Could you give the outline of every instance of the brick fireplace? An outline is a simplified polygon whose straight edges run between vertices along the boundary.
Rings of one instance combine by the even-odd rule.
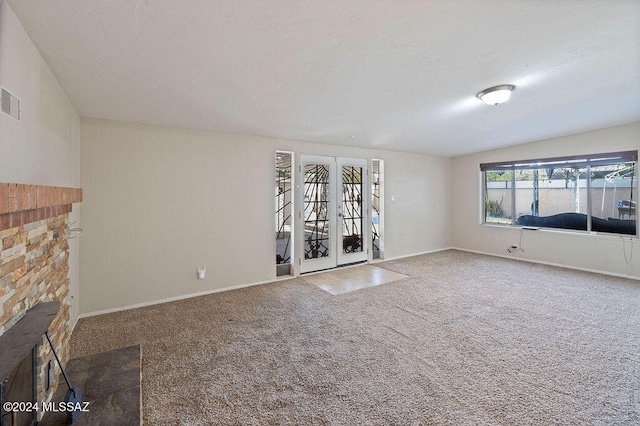
[[[68,188],[38,185],[29,185],[10,183],[0,183],[0,337],[18,322],[29,309],[41,302],[60,301],[58,313],[49,328],[49,334],[63,363],[69,358],[69,345],[72,329],[69,308],[70,304],[69,295],[69,214],[72,210],[72,204],[82,201],[82,190],[78,188]],[[59,366],[55,365],[56,380],[49,382],[48,367],[53,355],[43,335],[37,350],[36,370],[37,378],[36,384],[37,400],[41,402],[50,400],[59,382]]]

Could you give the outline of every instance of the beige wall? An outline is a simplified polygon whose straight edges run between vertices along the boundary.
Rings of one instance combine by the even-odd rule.
[[[80,120],[52,73],[7,3],[3,1],[0,5],[0,86],[21,100],[21,118],[20,122],[0,112],[0,182],[4,182],[71,187],[80,187]],[[70,241],[69,273],[71,281],[70,293],[75,298],[71,302],[71,315],[74,322],[78,313],[79,281],[79,254],[78,239]],[[70,216],[70,222],[79,220],[80,205],[76,203]]]
[[[481,174],[479,170],[480,163],[593,153],[640,149],[640,123],[625,125],[474,154],[453,158],[451,166],[452,180],[452,223],[453,247],[515,257],[610,273],[640,277],[640,248],[631,249],[639,244],[636,238],[601,235],[589,235],[560,231],[540,230],[536,231],[526,230],[522,232],[522,245],[525,252],[508,253],[507,247],[519,241],[521,230],[517,228],[481,225]]]
[[[274,182],[274,158],[276,150],[292,151],[296,153],[383,159],[385,163],[385,257],[396,257],[444,248],[450,244],[449,201],[449,159],[385,151],[375,151],[258,137],[176,129],[91,119],[81,119],[83,203],[83,229],[81,261],[82,297],[81,312],[86,313],[146,303],[208,291],[275,279]],[[196,266],[207,265],[207,274],[205,280],[197,280]]]

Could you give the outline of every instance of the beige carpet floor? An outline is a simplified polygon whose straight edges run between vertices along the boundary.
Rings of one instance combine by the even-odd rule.
[[[145,425],[190,425],[333,424],[337,425],[506,424],[640,425],[640,282],[456,251],[447,251],[376,264],[380,267],[409,276],[402,280],[334,296],[300,278],[80,320],[72,337],[72,358],[140,343],[144,355],[142,369],[143,414]]]

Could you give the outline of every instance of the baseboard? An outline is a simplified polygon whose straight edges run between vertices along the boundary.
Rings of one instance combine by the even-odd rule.
[[[505,255],[468,249],[457,247],[451,247],[451,249],[456,250],[473,253],[497,257],[513,260],[558,267],[568,269],[600,274],[610,276],[635,280],[640,282],[640,277],[612,272],[593,269],[579,267],[562,264],[526,258],[516,257]]]
[[[78,317],[78,319],[86,318],[105,314],[129,310],[165,303],[187,299],[221,292],[233,290],[275,282],[293,278],[294,277],[289,276],[286,278],[274,279],[227,287],[183,295],[162,299],[119,307],[85,313],[81,313]]]
[[[394,257],[381,259],[376,259],[369,262],[369,264],[374,264],[388,261],[395,260],[412,257],[426,254],[430,254],[448,250],[455,249],[454,247],[447,247],[421,252]]]
[[[78,319],[86,318],[105,314],[129,310],[165,303],[197,297],[216,293],[238,289],[292,279],[297,277],[290,275],[268,280],[250,283],[199,292],[162,299],[119,307],[79,314]],[[369,264],[374,264],[387,261],[400,259],[454,249],[454,247],[447,247],[438,249],[383,259],[377,259],[369,262]]]

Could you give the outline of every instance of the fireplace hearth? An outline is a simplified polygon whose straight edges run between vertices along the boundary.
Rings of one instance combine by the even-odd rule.
[[[57,314],[61,303],[57,302],[42,302],[27,311],[23,318],[10,329],[0,337],[0,426],[24,426],[37,424],[38,405],[37,396],[38,387],[37,368],[38,348],[45,332]]]

